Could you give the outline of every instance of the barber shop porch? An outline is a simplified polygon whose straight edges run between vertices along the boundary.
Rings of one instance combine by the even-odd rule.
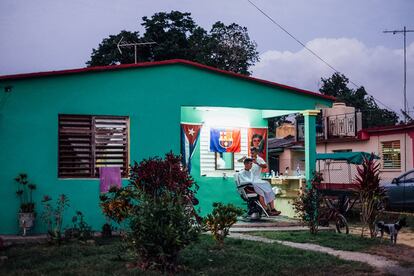
[[[315,169],[316,141],[316,117],[319,111],[314,109],[310,110],[262,110],[250,108],[212,107],[203,106],[181,107],[182,139],[186,139],[185,131],[190,138],[182,142],[183,146],[193,138],[193,153],[182,151],[182,155],[187,157],[185,162],[191,170],[191,174],[200,187],[198,194],[200,201],[200,209],[202,213],[210,211],[212,203],[217,201],[236,204],[242,206],[243,202],[237,191],[234,175],[244,168],[242,160],[250,155],[250,148],[255,147],[259,149],[259,156],[264,159],[267,164],[271,163],[268,156],[267,144],[269,133],[268,120],[286,115],[303,115],[305,124],[304,142],[305,148],[305,161],[286,171],[270,166],[262,172],[262,179],[268,181],[276,193],[275,207],[282,212],[281,216],[294,217],[295,214],[291,203],[312,178],[312,173]]]

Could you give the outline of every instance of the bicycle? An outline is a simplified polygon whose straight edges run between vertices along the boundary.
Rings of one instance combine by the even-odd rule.
[[[326,208],[321,208],[319,217],[318,219],[319,225],[324,226],[329,226],[329,221],[334,221],[337,233],[343,233],[349,234],[349,228],[348,223],[345,217],[341,212],[341,209],[345,213],[351,208],[350,199],[348,198],[345,199],[345,202],[341,202],[341,200],[337,200],[337,202],[335,202],[331,199],[327,197],[323,197],[323,202]]]

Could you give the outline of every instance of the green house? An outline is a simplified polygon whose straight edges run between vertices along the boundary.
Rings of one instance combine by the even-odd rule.
[[[334,99],[312,92],[267,81],[232,73],[184,60],[165,61],[126,65],[98,67],[6,76],[0,76],[0,234],[13,234],[19,231],[17,220],[19,205],[14,178],[20,173],[27,173],[30,180],[37,185],[34,195],[37,214],[41,213],[41,199],[45,194],[55,199],[61,194],[67,195],[70,201],[70,207],[66,213],[64,227],[69,225],[71,216],[78,210],[83,212],[87,221],[98,231],[106,221],[99,207],[100,182],[97,173],[99,166],[117,164],[125,168],[132,162],[155,156],[161,156],[170,151],[179,154],[181,141],[180,124],[184,122],[202,125],[202,133],[194,151],[191,174],[200,187],[198,194],[201,214],[210,213],[212,203],[216,201],[242,204],[232,177],[239,165],[236,161],[237,155],[222,155],[227,168],[217,168],[217,159],[206,150],[208,139],[202,135],[209,127],[235,125],[243,131],[248,128],[267,128],[267,119],[281,115],[302,112],[305,118],[305,149],[306,176],[310,175],[315,163],[315,116],[319,107],[331,105]],[[88,141],[105,128],[105,124],[122,131],[122,135],[99,149],[97,141],[92,153],[89,144],[83,149],[83,141]],[[79,137],[71,142],[66,137],[62,126],[73,124],[78,125]],[[66,158],[77,144],[77,154],[90,165],[81,166]],[[45,232],[45,227],[37,216],[35,232]],[[242,139],[242,150],[239,154],[246,154],[247,143]],[[82,132],[82,125],[86,125],[88,135]],[[128,183],[127,175],[123,175],[123,185]]]

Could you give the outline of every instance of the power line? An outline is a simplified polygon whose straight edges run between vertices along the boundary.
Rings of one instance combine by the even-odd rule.
[[[307,50],[313,55],[326,65],[336,73],[340,74],[340,72],[316,53],[305,45],[305,44],[298,39],[292,34],[288,31],[271,17],[251,1],[247,0],[247,1],[274,24],[287,34],[293,39]],[[382,105],[388,109],[402,115],[400,112],[396,111],[377,99],[370,93],[369,94],[366,88],[365,90],[368,95],[369,95],[374,98],[374,100]],[[362,86],[361,85],[357,85],[354,81],[348,79],[351,84],[358,88]]]

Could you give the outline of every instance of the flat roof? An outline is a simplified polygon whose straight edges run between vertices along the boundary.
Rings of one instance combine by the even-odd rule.
[[[333,101],[337,100],[334,97],[325,95],[315,92],[302,89],[265,80],[224,70],[201,64],[196,62],[180,59],[171,59],[173,60],[168,60],[152,62],[146,62],[134,64],[125,64],[117,65],[99,66],[82,68],[65,70],[28,73],[8,75],[0,76],[0,81],[15,80],[46,77],[49,76],[55,76],[95,72],[118,70],[124,69],[160,66],[175,64],[180,64],[187,65],[210,71],[217,73],[258,83],[273,87],[280,88],[320,98],[327,100]]]

